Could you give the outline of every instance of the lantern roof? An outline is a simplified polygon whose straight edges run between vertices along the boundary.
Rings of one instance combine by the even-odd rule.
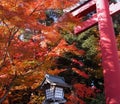
[[[50,75],[51,74],[46,74],[45,77],[40,86],[42,88],[45,84],[49,84],[55,86],[66,87],[70,88],[71,86],[66,83],[63,77]]]

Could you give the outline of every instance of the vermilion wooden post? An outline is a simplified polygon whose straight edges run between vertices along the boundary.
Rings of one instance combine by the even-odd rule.
[[[116,44],[114,32],[112,21],[109,11],[109,5],[108,0],[96,0],[96,4],[98,20],[98,24],[100,33],[100,40],[102,55],[102,62],[104,78],[105,88],[106,104],[120,104],[120,67],[118,57]]]

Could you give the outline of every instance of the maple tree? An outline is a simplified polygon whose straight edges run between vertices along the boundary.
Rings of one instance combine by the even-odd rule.
[[[39,84],[43,77],[46,71],[52,66],[54,62],[54,58],[51,58],[48,54],[52,49],[57,44],[61,38],[60,34],[59,33],[56,28],[56,26],[52,25],[50,27],[46,27],[46,25],[40,23],[39,20],[43,20],[46,19],[46,10],[53,9],[62,9],[73,4],[73,3],[77,2],[77,0],[73,0],[71,3],[71,0],[64,0],[60,1],[54,0],[44,0],[46,1],[40,0],[6,0],[2,1],[0,1],[0,37],[1,35],[0,42],[0,52],[1,54],[0,61],[0,103],[1,103],[5,100],[8,95],[9,97],[9,92],[11,92],[15,90],[20,89],[26,88],[30,86],[34,89]]]
[[[68,53],[63,57],[60,59],[59,60],[61,63],[59,61],[60,66],[59,66],[60,68],[62,64],[63,65],[69,69],[72,69],[72,71],[67,71],[63,73],[63,75],[66,79],[67,82],[71,84],[70,80],[71,81],[73,79],[74,84],[72,82],[72,86],[73,85],[76,84],[76,80],[77,82],[78,87],[80,83],[85,83],[86,87],[88,88],[93,86],[94,87],[101,90],[98,94],[97,92],[95,92],[97,97],[100,94],[104,99],[103,89],[104,89],[103,84],[103,77],[101,63],[101,55],[99,43],[99,36],[98,31],[96,27],[94,27],[82,33],[77,36],[64,32],[63,33],[64,36],[66,40],[69,44],[73,44],[74,43],[75,47],[76,45],[78,49],[81,49],[85,51],[84,55],[83,55],[80,57],[72,55],[69,53]],[[74,89],[75,96],[72,95],[69,99],[69,100],[73,98],[73,101],[76,101],[76,103],[80,102],[84,104],[85,103],[92,103],[89,98],[91,97],[86,98],[81,96],[76,96],[76,93]],[[71,65],[71,61],[69,60],[73,58],[74,56],[74,58],[73,62],[79,61],[78,62]],[[73,75],[73,71],[74,72],[81,76],[79,77],[76,78],[76,75]],[[98,98],[98,103],[100,101],[99,99],[101,98]],[[72,103],[72,101],[69,101],[69,103]],[[105,100],[103,99],[103,104]],[[81,64],[81,62],[83,63],[85,64]],[[95,100],[97,98],[95,96]],[[77,88],[76,90],[79,88],[75,87]],[[83,91],[84,92],[82,89],[81,92]],[[96,103],[97,103],[97,100],[96,100]],[[66,57],[67,54],[67,59]],[[62,61],[64,62],[63,64]],[[79,65],[77,64],[80,63]],[[82,65],[83,67],[80,66]],[[86,90],[85,86],[84,87]],[[81,84],[80,86],[82,86]],[[86,92],[85,94],[87,94]],[[94,100],[94,96],[93,98]]]

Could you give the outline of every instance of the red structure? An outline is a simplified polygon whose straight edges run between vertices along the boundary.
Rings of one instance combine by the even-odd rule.
[[[76,34],[80,33],[93,26],[97,24],[98,24],[100,36],[100,40],[102,55],[102,62],[104,78],[105,92],[106,100],[106,104],[120,104],[120,64],[119,62],[116,44],[115,37],[112,20],[111,17],[113,15],[116,13],[120,12],[120,2],[113,4],[112,3],[109,7],[109,0],[88,0],[90,1],[84,4],[85,5],[80,6],[73,10],[71,12],[72,15],[77,17],[79,18],[86,15],[92,11],[93,11],[97,12],[89,19],[80,24],[80,26],[75,27],[74,32]]]

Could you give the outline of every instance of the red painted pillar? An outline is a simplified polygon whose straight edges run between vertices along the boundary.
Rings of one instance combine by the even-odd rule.
[[[104,78],[105,92],[106,100],[106,104],[120,104],[120,66],[119,64],[117,50],[115,37],[114,32],[112,21],[109,11],[109,5],[108,0],[96,0],[96,4],[98,20],[98,24],[100,33],[100,40],[102,55],[102,62]]]

